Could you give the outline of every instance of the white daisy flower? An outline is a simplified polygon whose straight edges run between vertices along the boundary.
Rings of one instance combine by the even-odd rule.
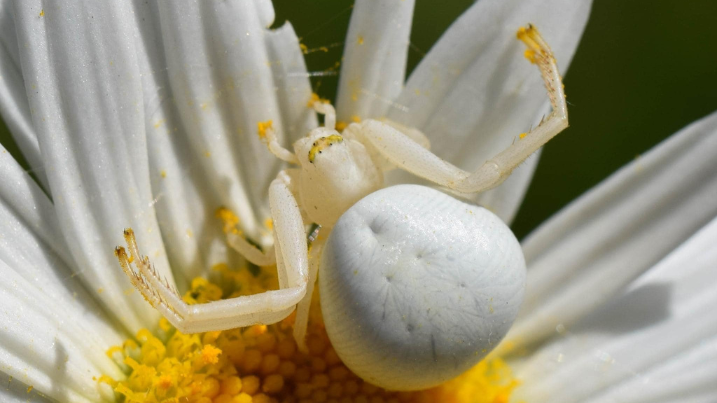
[[[312,307],[307,353],[300,353],[291,336],[291,318],[269,326],[185,336],[173,330],[130,284],[113,254],[114,246],[124,244],[123,229],[133,227],[137,241],[169,286],[186,292],[185,302],[206,302],[277,287],[276,271],[252,268],[228,248],[216,211],[222,206],[235,213],[245,236],[266,249],[272,244],[267,187],[283,166],[257,137],[257,125],[268,121],[285,147],[319,125],[317,115],[306,104],[313,97],[299,42],[289,22],[273,31],[274,9],[268,0],[209,2],[48,2],[25,0],[0,2],[0,112],[31,169],[28,175],[5,149],[0,155],[0,302],[0,373],[7,381],[0,390],[0,401],[147,402],[393,401],[540,401],[563,402],[714,401],[717,396],[717,316],[713,316],[717,225],[717,114],[697,121],[625,167],[546,222],[522,243],[528,267],[526,297],[518,320],[495,352],[467,373],[434,389],[418,392],[388,392],[363,381],[345,367],[329,343],[317,305]],[[564,72],[572,57],[590,12],[590,0],[479,0],[454,23],[406,81],[404,74],[414,1],[376,2],[365,0],[355,4],[345,45],[336,108],[339,122],[384,117],[428,135],[434,153],[470,172],[509,145],[550,110],[537,69],[525,60],[514,32],[529,22],[541,28]],[[513,219],[538,160],[531,157],[500,186],[474,198],[508,223]],[[391,183],[414,182],[415,178],[395,170],[387,180]]]

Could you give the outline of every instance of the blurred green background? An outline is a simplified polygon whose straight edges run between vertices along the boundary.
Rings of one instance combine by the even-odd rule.
[[[717,109],[717,0],[594,0],[592,13],[581,44],[565,77],[566,91],[569,95],[571,127],[546,146],[534,179],[512,228],[520,239],[552,214],[620,167],[687,124]],[[330,70],[340,60],[353,0],[275,0],[277,26],[289,19],[309,50],[327,46],[328,51],[315,51],[306,55],[309,71],[318,72]],[[417,0],[409,58],[409,72],[457,16],[474,2],[465,0],[438,1]],[[329,75],[314,79],[315,90],[324,97],[334,99],[338,77]],[[0,140],[13,155],[19,155],[4,127],[0,127]]]

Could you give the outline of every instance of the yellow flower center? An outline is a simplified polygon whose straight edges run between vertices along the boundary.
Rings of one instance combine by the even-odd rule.
[[[128,403],[212,403],[327,402],[342,403],[455,402],[498,403],[508,402],[511,392],[518,384],[508,366],[500,359],[485,360],[458,378],[432,389],[414,392],[393,392],[382,389],[360,379],[343,364],[331,344],[325,331],[317,291],[313,297],[307,336],[308,354],[300,353],[292,336],[293,315],[274,325],[257,325],[246,328],[187,335],[177,332],[163,317],[155,334],[147,330],[138,331],[135,339],[127,340],[123,345],[110,348],[106,353],[126,369],[127,377],[119,381],[103,375],[98,381],[110,385]],[[196,278],[183,298],[186,303],[201,303],[279,288],[275,268],[242,268],[234,271],[224,264],[214,268],[220,280],[221,287],[202,278]]]

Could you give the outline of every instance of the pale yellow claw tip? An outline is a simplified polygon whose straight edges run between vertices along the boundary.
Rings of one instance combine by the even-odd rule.
[[[308,102],[307,103],[307,107],[312,108],[314,107],[314,104],[319,103],[328,103],[330,102],[326,99],[321,98],[318,94],[314,93],[312,93],[310,98]]]
[[[532,24],[528,24],[524,27],[520,27],[517,32],[516,36],[519,40],[524,41],[527,39],[536,35],[539,35],[536,28]]]
[[[267,134],[267,130],[273,129],[272,128],[273,122],[272,120],[268,120],[264,122],[258,122],[257,125],[258,130],[258,134],[261,139],[265,139]]]
[[[221,207],[217,209],[215,214],[217,218],[221,219],[224,224],[223,230],[226,234],[231,233],[238,234],[239,232],[237,226],[240,220],[229,208]]]
[[[518,30],[516,35],[518,39],[522,41],[529,49],[533,50],[532,57],[534,59],[535,52],[544,52],[546,47],[543,40],[538,31],[532,24],[528,24],[526,27],[522,27]],[[526,57],[532,62],[531,58],[528,58],[528,54],[526,52]]]

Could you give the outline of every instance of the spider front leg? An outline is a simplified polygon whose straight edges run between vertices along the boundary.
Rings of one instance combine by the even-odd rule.
[[[268,291],[258,294],[194,305],[187,305],[168,283],[159,277],[146,256],[141,256],[132,229],[125,230],[125,238],[129,251],[129,255],[124,247],[117,247],[115,252],[120,264],[132,283],[152,306],[158,309],[181,333],[192,333],[222,330],[259,324],[268,324],[278,322],[290,314],[306,293],[308,277],[308,262],[306,236],[302,217],[298,205],[283,176],[281,174],[269,187],[270,206],[275,228],[275,248],[281,289]]]
[[[473,173],[467,172],[443,160],[421,146],[404,134],[389,125],[373,120],[362,122],[362,134],[377,150],[398,167],[443,186],[465,193],[475,193],[495,187],[505,180],[520,163],[568,126],[567,106],[562,82],[553,53],[535,27],[529,25],[518,30],[517,37],[527,45],[528,49],[524,54],[529,61],[537,65],[544,81],[553,110],[548,117],[529,133],[520,136],[519,140],[486,162]]]
[[[319,232],[318,236],[312,243],[309,252],[309,279],[306,294],[302,300],[297,306],[296,316],[294,324],[293,335],[299,350],[304,353],[308,353],[308,348],[306,344],[306,333],[308,325],[310,307],[313,293],[317,278],[324,245],[328,237],[325,230]]]

